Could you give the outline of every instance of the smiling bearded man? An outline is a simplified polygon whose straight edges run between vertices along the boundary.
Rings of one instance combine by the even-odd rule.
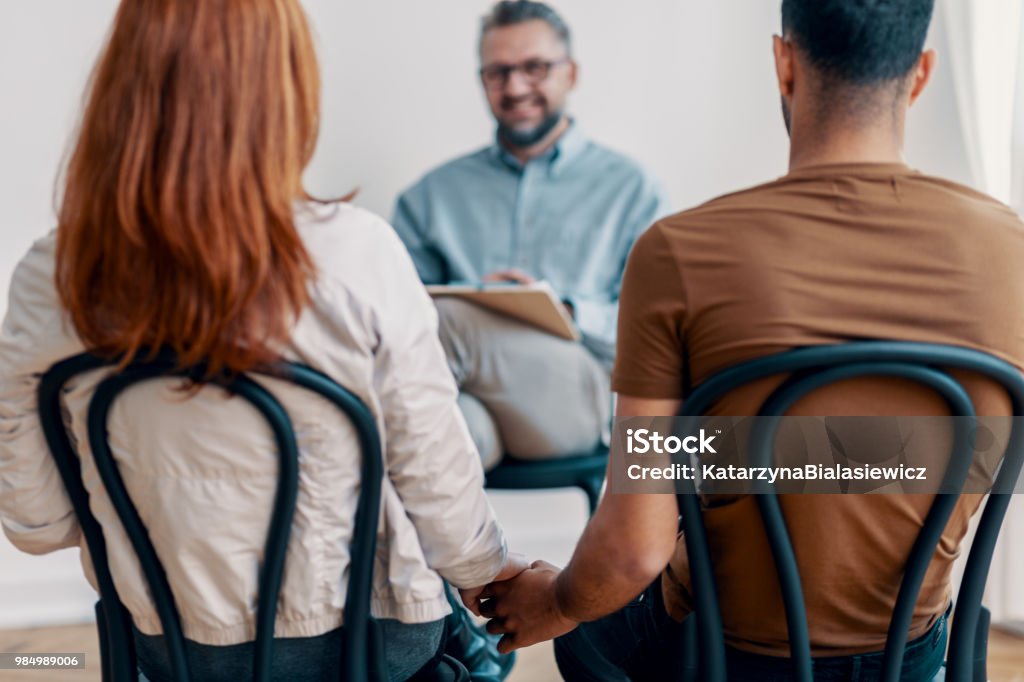
[[[566,111],[568,96],[576,85],[578,72],[567,25],[553,9],[537,1],[498,2],[483,20],[479,45],[480,81],[497,126],[494,144],[435,168],[399,198],[392,223],[409,249],[424,284],[503,281],[525,283],[545,279],[564,302],[582,336],[582,342],[566,340],[467,303],[449,299],[438,300],[441,340],[460,390],[460,403],[486,469],[494,467],[505,453],[532,460],[588,453],[607,437],[610,409],[609,372],[615,348],[619,290],[626,258],[636,237],[669,209],[656,182],[629,158],[589,141]]]

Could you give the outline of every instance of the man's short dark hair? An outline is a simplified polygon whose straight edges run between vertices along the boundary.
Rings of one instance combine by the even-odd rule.
[[[560,15],[552,8],[546,4],[529,0],[503,0],[496,4],[482,20],[480,37],[482,42],[484,35],[490,30],[497,28],[514,25],[533,20],[541,20],[550,26],[565,46],[568,53],[571,53],[571,41],[569,28]]]
[[[812,65],[827,78],[858,86],[874,85],[906,76],[917,62],[923,50],[935,0],[782,0],[783,31],[809,59]]]

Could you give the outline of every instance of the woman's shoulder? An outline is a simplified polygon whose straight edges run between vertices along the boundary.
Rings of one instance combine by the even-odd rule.
[[[35,240],[17,265],[11,278],[0,336],[0,375],[40,373],[56,361],[82,351],[82,346],[60,302],[54,282],[56,242],[55,230]]]
[[[57,240],[55,229],[36,239],[18,262],[14,270],[10,283],[10,294],[13,303],[23,298],[31,299],[33,304],[37,305],[45,301],[48,307],[57,307],[57,298],[54,281],[56,246]]]
[[[390,301],[398,295],[408,296],[411,289],[422,289],[412,261],[404,245],[389,223],[371,211],[344,202],[325,204],[311,202],[298,207],[296,222],[300,234],[317,270],[317,282],[330,288],[341,287],[358,299]]]
[[[345,201],[330,202],[304,201],[296,204],[295,216],[297,228],[304,237],[313,237],[343,239],[363,238],[377,236],[384,232],[394,232],[389,224],[378,214]]]
[[[390,257],[401,257],[405,250],[393,228],[380,216],[370,211],[346,202],[323,203],[310,201],[299,204],[296,210],[296,224],[298,231],[315,262],[321,267],[329,267],[340,259],[347,265]]]

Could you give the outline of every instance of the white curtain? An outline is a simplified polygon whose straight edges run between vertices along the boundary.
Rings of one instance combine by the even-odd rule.
[[[978,111],[978,89],[975,75],[977,71],[977,57],[975,46],[976,5],[970,0],[940,0],[934,21],[934,30],[944,30],[949,53],[939,55],[939,59],[948,60],[951,66],[959,119],[971,176],[979,189],[986,185],[985,168]]]
[[[987,597],[992,596],[993,617],[1004,622],[1011,622],[1024,634],[1024,532],[1024,495],[1015,495],[1008,511],[994,559]],[[1024,11],[1019,23],[1015,81],[1015,92],[1011,141],[1011,204],[1020,215],[1024,216]]]
[[[1024,215],[1024,12],[1021,12],[1018,34],[1019,38],[1016,61],[1017,65],[1011,146],[1011,201],[1013,206],[1020,214]]]
[[[971,175],[977,187],[1011,203],[1018,212],[1024,214],[1024,15],[1021,11],[1021,0],[939,0],[938,25],[945,32],[950,54],[939,56],[950,61],[953,70],[958,112]],[[1015,495],[1008,511],[992,563],[985,598],[995,621],[1024,627],[1024,520],[1024,495]],[[953,573],[957,583],[963,567],[962,559]],[[1024,315],[1024,311],[1006,311],[1010,314]],[[1015,17],[1010,25],[1005,24],[1008,16]]]

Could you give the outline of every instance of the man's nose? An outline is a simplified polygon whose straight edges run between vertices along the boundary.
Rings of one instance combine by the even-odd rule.
[[[532,91],[532,86],[523,72],[519,68],[510,72],[505,83],[504,92],[505,96],[518,96],[528,94]]]

